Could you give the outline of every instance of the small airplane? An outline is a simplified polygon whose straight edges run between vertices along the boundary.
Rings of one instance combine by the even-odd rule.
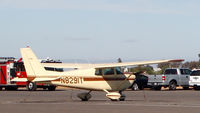
[[[106,97],[112,100],[123,101],[125,100],[125,95],[121,93],[126,89],[130,87],[133,83],[135,79],[135,75],[133,74],[125,74],[121,72],[120,67],[129,66],[142,65],[151,64],[155,64],[169,62],[180,62],[184,61],[183,59],[169,60],[160,60],[152,61],[134,62],[118,63],[98,64],[74,64],[70,63],[62,64],[53,64],[49,63],[45,64],[41,64],[36,56],[33,52],[31,48],[27,47],[28,48],[22,48],[20,49],[21,53],[24,63],[27,75],[27,79],[14,78],[12,81],[28,81],[28,87],[33,90],[33,89],[37,87],[36,84],[38,82],[55,85],[60,86],[64,86],[74,88],[89,90],[89,91],[85,93],[81,93],[77,95],[82,101],[87,101],[92,97],[90,93],[92,92],[90,91],[102,91],[106,92]],[[52,67],[69,68],[73,68],[76,70],[72,70],[64,72],[60,72],[46,71],[44,67],[45,66]]]

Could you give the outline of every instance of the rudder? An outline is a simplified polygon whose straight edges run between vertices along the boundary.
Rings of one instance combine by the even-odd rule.
[[[46,71],[39,61],[35,54],[33,53],[32,49],[27,47],[28,48],[22,48],[20,49],[23,61],[24,61],[24,65],[26,70],[27,76],[28,77],[32,77],[45,76]]]

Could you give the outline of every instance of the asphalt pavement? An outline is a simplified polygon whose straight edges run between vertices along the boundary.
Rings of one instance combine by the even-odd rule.
[[[78,93],[85,92],[84,90],[62,89],[59,89],[56,91],[27,91],[23,90],[17,91],[0,91],[0,113],[105,113],[109,112],[116,113],[170,113],[200,113],[200,91],[188,90],[166,91],[153,91],[149,90],[137,91],[125,91],[126,99],[125,101],[111,101],[105,97],[105,92],[101,92],[95,91],[91,92],[92,97],[89,101],[83,102],[78,98],[76,96]]]

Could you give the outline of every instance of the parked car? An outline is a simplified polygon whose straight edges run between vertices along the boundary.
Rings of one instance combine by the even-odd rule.
[[[200,70],[193,70],[190,75],[189,85],[193,87],[195,90],[200,90]]]
[[[141,72],[137,72],[139,73],[134,73],[135,77],[136,75],[136,80],[134,82],[131,87],[133,91],[134,90],[144,90],[142,89],[149,87],[147,85],[148,81],[148,77],[144,74]]]
[[[160,75],[148,75],[148,85],[152,86],[155,90],[161,90],[161,88],[162,86],[167,87],[169,87],[169,90],[175,90],[177,86],[181,86],[185,89],[188,89],[189,87],[189,78],[191,71],[190,69],[186,69],[180,68],[182,69],[176,68],[170,68],[165,70],[164,74]]]

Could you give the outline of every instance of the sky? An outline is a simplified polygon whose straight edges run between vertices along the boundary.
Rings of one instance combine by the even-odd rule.
[[[19,48],[30,46],[39,58],[69,59],[75,59],[100,60],[106,61],[120,58],[125,61],[149,60],[166,59],[184,59],[187,61],[195,61],[199,59],[198,55],[200,52],[200,0],[0,0],[0,37],[1,41],[0,46],[0,56],[11,56],[20,58],[20,53]]]

